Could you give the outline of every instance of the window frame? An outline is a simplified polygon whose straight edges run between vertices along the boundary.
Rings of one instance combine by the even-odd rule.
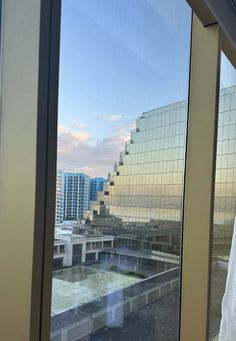
[[[25,286],[31,297],[30,309],[26,309],[25,316],[18,314],[17,326],[22,322],[22,327],[18,336],[26,335],[25,339],[43,341],[50,339],[50,322],[53,258],[56,184],[57,131],[58,86],[59,70],[61,4],[61,0],[21,0],[21,6],[25,6],[25,10],[31,10],[37,19],[31,27],[31,20],[16,5],[13,14],[8,12],[13,3],[2,0],[2,22],[1,39],[3,47],[1,53],[3,62],[9,55],[8,38],[12,46],[17,44],[18,34],[23,32],[18,26],[19,32],[12,30],[14,15],[18,19],[26,20],[25,24],[36,38],[29,41],[24,41],[26,51],[29,47],[40,53],[33,54],[29,49],[27,57],[29,66],[18,58],[24,58],[24,50],[21,55],[13,55],[12,63],[23,67],[27,77],[28,69],[38,76],[28,82],[34,87],[37,96],[37,105],[32,105],[32,115],[36,123],[36,130],[27,138],[29,143],[35,144],[36,148],[32,153],[32,161],[31,165],[35,171],[32,181],[35,185],[35,192],[31,187],[30,197],[34,207],[27,212],[34,217],[34,223],[21,231],[20,240],[24,240],[24,252],[32,261],[32,267],[23,272],[18,284]],[[220,54],[222,50],[236,68],[236,50],[217,23],[213,15],[201,0],[202,7],[196,12],[202,21],[206,21],[203,26],[194,14],[194,27],[192,35],[189,107],[189,119],[185,175],[186,179],[184,200],[182,248],[182,269],[180,323],[180,341],[201,340],[208,341],[208,331],[210,280],[211,243],[214,195],[214,188],[218,107],[219,91]],[[210,147],[204,154],[205,160],[211,160],[203,165],[202,170],[209,180],[209,186],[202,191],[210,203],[206,212],[202,206],[197,211],[194,203],[198,196],[190,200],[191,182],[198,181],[203,186],[200,175],[193,172],[193,166],[202,151],[197,145],[192,150],[192,145],[196,131],[190,121],[196,116],[196,112],[201,109],[199,103],[204,101],[207,105],[209,114],[214,120],[208,129],[211,139]],[[18,89],[6,89],[9,84],[13,84],[11,71],[1,62],[1,96],[9,95],[9,91],[15,96]],[[7,112],[3,106],[1,116],[2,129],[6,129],[5,135],[12,132],[12,123],[17,124],[17,117],[11,122],[6,122]],[[195,227],[187,215],[187,209],[195,217],[204,215],[204,222],[197,236]],[[199,268],[199,250],[193,246],[199,235],[205,241],[202,246],[200,263],[205,265]],[[8,158],[14,158],[17,152],[24,159],[21,144],[15,150],[9,149]],[[6,252],[11,249],[11,242],[9,238],[4,240],[3,248]],[[8,295],[11,299],[11,306],[15,305],[16,311],[21,312],[9,289]],[[202,53],[196,53],[194,47],[196,42],[202,47]],[[0,327],[0,339],[9,339],[9,335],[4,334]],[[194,285],[193,280],[197,275],[201,285]],[[27,173],[26,165],[19,165],[19,169]],[[188,150],[195,151],[189,160]],[[209,97],[207,85],[211,87],[212,92]],[[199,116],[198,125],[203,123],[203,118]],[[5,103],[6,99],[1,97],[1,105]],[[0,215],[0,224],[5,221]],[[213,75],[206,79],[205,74]],[[17,239],[18,235],[16,230],[14,237]],[[18,204],[23,200],[19,196]],[[16,320],[12,319],[13,328]],[[2,274],[7,273],[4,267]],[[28,121],[24,117],[26,126]],[[212,62],[209,67],[209,58]],[[5,263],[9,262],[6,256]],[[17,270],[13,266],[12,271]],[[23,180],[28,181],[26,176]],[[0,165],[2,158],[0,154]],[[211,51],[210,46],[214,47]]]

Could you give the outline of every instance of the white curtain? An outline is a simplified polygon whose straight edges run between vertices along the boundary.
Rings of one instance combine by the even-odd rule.
[[[228,268],[228,272],[225,292],[222,303],[222,315],[221,324],[220,328],[219,341],[236,341],[236,220],[235,218],[231,249]]]

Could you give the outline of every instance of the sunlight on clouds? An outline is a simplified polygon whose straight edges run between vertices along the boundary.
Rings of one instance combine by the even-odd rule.
[[[124,118],[126,118],[123,115],[119,114],[110,114],[108,115],[99,115],[98,114],[97,119],[111,122],[115,122],[119,121]]]
[[[112,171],[113,169],[114,162],[118,161],[120,152],[124,150],[125,146],[125,142],[129,140],[130,136],[127,130],[125,129],[115,132],[114,136],[106,137],[98,141],[93,141],[92,137],[88,132],[76,131],[65,125],[59,125],[58,134],[58,163],[63,170],[83,172],[91,176],[100,176],[107,177],[108,172]]]
[[[73,121],[72,126],[71,124],[71,128],[86,128],[87,126],[87,125],[81,122],[77,121]]]
[[[106,118],[108,121],[117,121],[121,119],[122,117],[122,115],[107,115]]]

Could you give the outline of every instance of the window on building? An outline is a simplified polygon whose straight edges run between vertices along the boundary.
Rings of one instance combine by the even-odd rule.
[[[60,253],[64,253],[65,249],[65,246],[64,245],[60,245],[59,247],[59,251]]]
[[[103,246],[105,248],[111,248],[112,246],[112,241],[104,241]]]

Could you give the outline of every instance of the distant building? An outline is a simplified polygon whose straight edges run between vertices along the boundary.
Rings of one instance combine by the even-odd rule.
[[[125,268],[130,270],[136,267],[141,271],[144,269],[154,271],[158,268],[159,270],[168,270],[178,265],[179,260],[177,256],[169,258],[163,253],[154,253],[151,255],[140,249],[130,252],[128,244],[125,248],[120,246],[119,237],[118,240],[115,236],[109,235],[99,235],[87,233],[83,235],[77,234],[74,233],[74,227],[77,225],[73,222],[65,222],[62,224],[55,226],[54,247],[54,268],[65,266],[79,265],[84,264],[89,264],[98,262],[103,263],[107,263],[114,265],[124,266]],[[134,242],[127,238],[127,242]]]
[[[120,154],[119,161],[115,163],[114,170],[108,176],[108,180],[104,185],[103,192],[97,194],[97,201],[91,203],[90,210],[99,216],[103,219],[104,215],[110,215],[121,219],[123,223],[142,224],[150,224],[153,220],[164,225],[169,229],[176,226],[176,222],[181,225],[182,194],[183,184],[183,170],[185,150],[187,105],[186,100],[142,113],[137,119],[136,126],[131,132],[130,139],[126,142],[124,150]]]
[[[97,199],[97,192],[99,191],[103,191],[103,186],[105,179],[100,177],[95,177],[97,178],[91,178],[90,181],[90,195],[89,200],[92,201],[96,201]]]
[[[89,195],[90,179],[88,175],[81,173],[65,173],[64,178],[64,220],[76,220],[80,218],[83,218],[84,210],[88,209],[89,205]]]
[[[55,222],[57,223],[62,223],[63,221],[64,200],[64,174],[63,170],[59,170],[57,171],[56,190],[56,203]]]
[[[56,234],[54,242],[54,268],[65,266],[80,265],[78,264],[85,263],[96,262],[101,259],[102,255],[104,258],[104,253],[110,250],[114,247],[114,236],[86,235],[76,235],[72,233],[72,231],[56,228]]]

